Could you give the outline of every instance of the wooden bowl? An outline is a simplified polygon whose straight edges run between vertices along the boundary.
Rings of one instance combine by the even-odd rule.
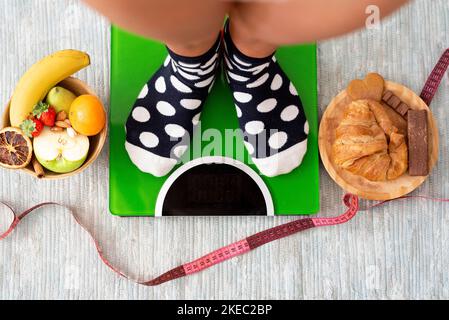
[[[32,163],[25,168],[21,170],[37,178],[49,180],[61,179],[73,176],[82,172],[90,166],[96,159],[99,155],[105,143],[107,136],[107,116],[106,119],[106,124],[102,131],[97,135],[89,138],[90,142],[90,146],[87,158],[83,165],[73,172],[62,174],[52,172],[45,169],[45,177],[39,177],[33,168]],[[82,81],[73,77],[69,77],[57,85],[72,91],[76,96],[87,94],[97,96],[95,92],[86,84]],[[10,102],[9,102],[3,114],[1,128],[4,128],[10,126],[9,110]]]
[[[333,144],[335,140],[335,131],[339,124],[343,116],[344,110],[351,101],[345,89],[333,99],[327,108],[322,118],[319,133],[319,148],[322,161],[325,168],[334,181],[345,190],[367,200],[389,200],[403,196],[411,192],[420,186],[427,178],[427,176],[411,176],[407,173],[397,179],[389,181],[376,182],[370,181],[360,176],[355,175],[341,168],[334,164],[330,157]],[[391,91],[411,108],[416,110],[423,109],[428,111],[428,118],[429,146],[428,150],[429,156],[429,173],[437,162],[439,149],[439,142],[437,125],[435,120],[431,111],[424,101],[411,90],[404,86],[387,80],[385,85],[386,89]]]

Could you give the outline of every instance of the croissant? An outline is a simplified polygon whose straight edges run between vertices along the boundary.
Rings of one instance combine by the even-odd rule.
[[[341,122],[336,130],[336,138],[332,148],[332,158],[335,164],[352,173],[363,177],[371,181],[379,181],[392,180],[397,178],[406,172],[408,165],[408,150],[405,137],[401,130],[396,127],[394,120],[379,102],[368,100],[359,100],[353,102],[347,106]]]
[[[408,167],[408,149],[405,137],[404,135],[396,133],[392,133],[390,137],[389,152],[392,161],[388,170],[387,175],[387,180],[393,180],[399,177],[407,171]]]

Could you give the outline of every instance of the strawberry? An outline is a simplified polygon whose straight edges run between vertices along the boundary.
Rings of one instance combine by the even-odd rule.
[[[34,116],[44,124],[45,126],[52,127],[55,125],[56,112],[55,109],[46,103],[42,102],[40,102],[33,108],[32,115]]]
[[[39,120],[37,119],[28,119],[24,121],[21,123],[20,128],[24,133],[24,134],[31,138],[36,137],[40,135],[44,127],[43,123]]]

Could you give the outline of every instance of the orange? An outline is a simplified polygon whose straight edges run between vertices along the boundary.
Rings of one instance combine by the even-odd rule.
[[[100,100],[96,97],[91,95],[83,95],[76,98],[72,103],[70,108],[69,117],[70,122],[73,128],[79,133],[83,135],[90,136],[94,136],[101,132],[105,125],[106,121],[106,117],[103,105]]]

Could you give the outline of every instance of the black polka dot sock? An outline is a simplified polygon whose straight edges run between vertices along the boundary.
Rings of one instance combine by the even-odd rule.
[[[307,150],[307,139],[309,127],[297,90],[278,64],[274,55],[264,58],[256,58],[248,57],[237,49],[231,38],[228,21],[225,26],[224,39],[225,52],[224,57],[224,68],[234,99],[241,129],[244,133],[244,138],[246,147],[251,156],[254,163],[263,175],[271,177],[289,173],[300,165]]]
[[[164,176],[170,172],[188,148],[194,128],[198,125],[203,105],[214,84],[220,64],[220,57],[221,37],[219,37],[213,47],[203,55],[196,57],[183,57],[170,51],[163,65],[143,87],[134,105],[126,124],[126,140],[125,147],[133,163],[142,171],[158,177]]]

